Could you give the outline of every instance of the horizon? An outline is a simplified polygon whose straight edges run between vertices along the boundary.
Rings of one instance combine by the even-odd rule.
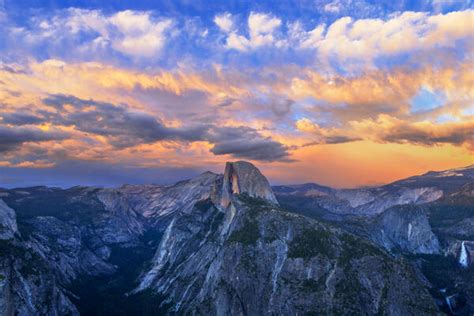
[[[69,0],[37,1],[0,0],[0,159],[0,187],[29,187],[33,184],[64,188],[78,185],[112,187],[128,184],[172,184],[195,176],[205,170],[220,173],[226,161],[247,160],[256,165],[273,185],[315,183],[335,188],[357,188],[383,185],[430,171],[455,169],[474,164],[474,4],[470,1],[382,1],[306,0],[285,2],[263,1],[252,3],[241,1],[165,1],[158,3],[143,1],[89,1]]]
[[[172,186],[183,181],[187,181],[209,172],[218,175],[223,175],[223,172],[216,172],[208,170],[205,170],[191,177],[181,179],[174,182],[152,183],[154,182],[146,183],[123,183],[118,185],[84,184],[78,184],[70,186],[58,186],[42,184],[34,184],[26,186],[14,187],[7,187],[0,186],[0,189],[12,190],[29,189],[27,188],[44,187],[54,189],[68,190],[76,187],[99,188],[115,189],[126,186]],[[415,174],[404,178],[396,179],[390,182],[371,185],[348,187],[337,187],[326,185],[322,183],[314,182],[290,183],[274,183],[267,178],[271,187],[313,184],[319,185],[338,190],[346,190],[381,187],[387,185],[413,177],[422,176],[431,172],[438,172],[474,168],[474,165],[467,165],[465,166],[450,169],[436,170],[429,170],[419,174]],[[265,177],[267,176],[263,173]]]

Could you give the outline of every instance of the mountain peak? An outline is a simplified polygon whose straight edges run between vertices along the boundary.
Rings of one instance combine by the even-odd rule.
[[[227,207],[231,200],[232,195],[245,193],[252,197],[262,198],[273,204],[277,205],[278,202],[272,190],[268,181],[262,173],[251,163],[244,161],[239,161],[235,162],[227,162],[224,175],[222,189],[221,204],[223,207]]]

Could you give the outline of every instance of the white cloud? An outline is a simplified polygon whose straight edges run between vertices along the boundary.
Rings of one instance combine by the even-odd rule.
[[[426,51],[439,48],[454,47],[459,39],[474,40],[474,33],[472,29],[474,18],[474,10],[465,10],[446,14],[432,15],[420,12],[406,12],[402,14],[393,16],[389,20],[375,19],[364,19],[354,20],[348,16],[339,19],[327,27],[323,25],[318,26],[304,35],[299,44],[301,48],[310,48],[315,49],[319,60],[335,59],[342,64],[350,62],[359,63],[365,66],[364,62],[373,63],[376,58],[393,56],[409,52]]]
[[[323,38],[323,34],[325,29],[325,25],[320,25],[308,32],[306,37],[301,41],[300,46],[303,48],[315,47]]]
[[[229,13],[223,13],[225,14],[218,15],[214,17],[214,23],[223,31],[227,33],[231,32],[233,28],[233,22],[232,15]]]
[[[236,32],[232,32],[228,35],[226,46],[230,49],[234,49],[242,51],[247,51],[262,46],[274,44],[277,46],[282,46],[283,42],[275,39],[274,35],[274,31],[281,26],[281,20],[268,14],[251,12],[248,18],[248,24],[249,38],[238,34]]]
[[[328,65],[330,61],[339,63],[339,67],[347,68],[360,67],[373,67],[377,58],[386,58],[407,53],[426,52],[438,49],[455,47],[458,40],[474,40],[474,33],[472,29],[474,18],[474,10],[464,10],[445,14],[431,15],[425,12],[407,12],[393,15],[386,19],[354,19],[350,17],[342,17],[329,25],[321,24],[308,31],[304,30],[301,21],[287,22],[288,31],[284,33],[279,29],[282,24],[282,20],[269,14],[251,12],[247,21],[248,35],[226,25],[220,28],[227,30],[226,48],[246,52],[262,47],[286,47],[290,45],[304,49],[312,49],[316,51],[317,60],[322,64]],[[334,11],[338,1],[332,1],[326,9]]]
[[[112,45],[114,49],[127,55],[141,57],[151,57],[156,56],[160,52],[164,45],[166,40],[166,32],[172,25],[172,21],[168,19],[161,21],[152,21],[149,13],[135,12],[126,10],[118,13],[109,18],[109,22],[119,30],[121,36],[119,36],[113,40]]]
[[[59,48],[66,47],[62,41],[74,44],[78,51],[91,53],[100,50],[106,51],[110,48],[125,55],[137,58],[150,58],[158,55],[165,45],[169,31],[171,31],[173,23],[171,19],[157,19],[149,12],[143,12],[126,10],[110,15],[105,15],[102,11],[71,8],[59,12],[50,19],[42,18],[34,18],[33,23],[37,26],[33,29],[25,32],[25,40],[31,43],[35,43],[41,40],[47,40],[52,44],[57,44]]]
[[[248,19],[248,24],[251,37],[257,37],[263,35],[272,34],[273,30],[281,25],[281,20],[266,14],[257,13],[251,12]]]

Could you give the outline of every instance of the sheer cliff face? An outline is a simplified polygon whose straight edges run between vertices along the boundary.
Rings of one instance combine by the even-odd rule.
[[[0,200],[0,240],[5,240],[13,238],[17,230],[16,214],[15,214],[14,210],[7,206],[1,198]]]
[[[54,273],[50,268],[46,258],[41,258],[35,250],[29,247],[30,245],[21,243],[15,240],[0,241],[0,314],[7,316],[19,315],[23,316],[36,315],[79,315],[78,311],[69,298]]]
[[[51,268],[47,259],[43,257],[37,252],[33,243],[25,241],[19,234],[17,225],[15,212],[0,199],[0,314],[6,316],[21,315],[78,315],[77,310],[66,295],[64,289],[59,283]]]
[[[231,198],[234,194],[242,194],[244,193],[251,197],[261,198],[274,205],[278,205],[278,202],[267,180],[256,167],[249,163],[244,161],[239,161],[237,162],[228,162],[226,165],[223,181],[221,196],[221,206],[225,208],[229,205]]]
[[[413,205],[394,206],[387,210],[375,219],[371,226],[370,232],[373,240],[389,250],[402,251],[417,254],[436,254],[440,253],[440,247],[438,239],[432,230],[425,210]]]

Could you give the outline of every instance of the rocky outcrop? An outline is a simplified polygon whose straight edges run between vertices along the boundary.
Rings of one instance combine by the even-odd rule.
[[[16,215],[13,209],[12,209],[0,198],[0,240],[4,240],[13,238],[18,231],[16,219]]]
[[[223,180],[221,196],[221,206],[225,208],[230,204],[232,194],[242,194],[244,193],[251,197],[261,198],[269,202],[269,203],[277,205],[278,202],[270,186],[268,181],[255,166],[250,163],[243,161],[239,161],[237,162],[230,162],[226,163],[226,166]]]
[[[370,234],[372,239],[379,244],[389,250],[400,251],[418,254],[436,254],[440,252],[440,247],[438,239],[431,229],[428,218],[423,209],[414,205],[404,205],[390,208],[384,212],[373,221],[371,225]]]

